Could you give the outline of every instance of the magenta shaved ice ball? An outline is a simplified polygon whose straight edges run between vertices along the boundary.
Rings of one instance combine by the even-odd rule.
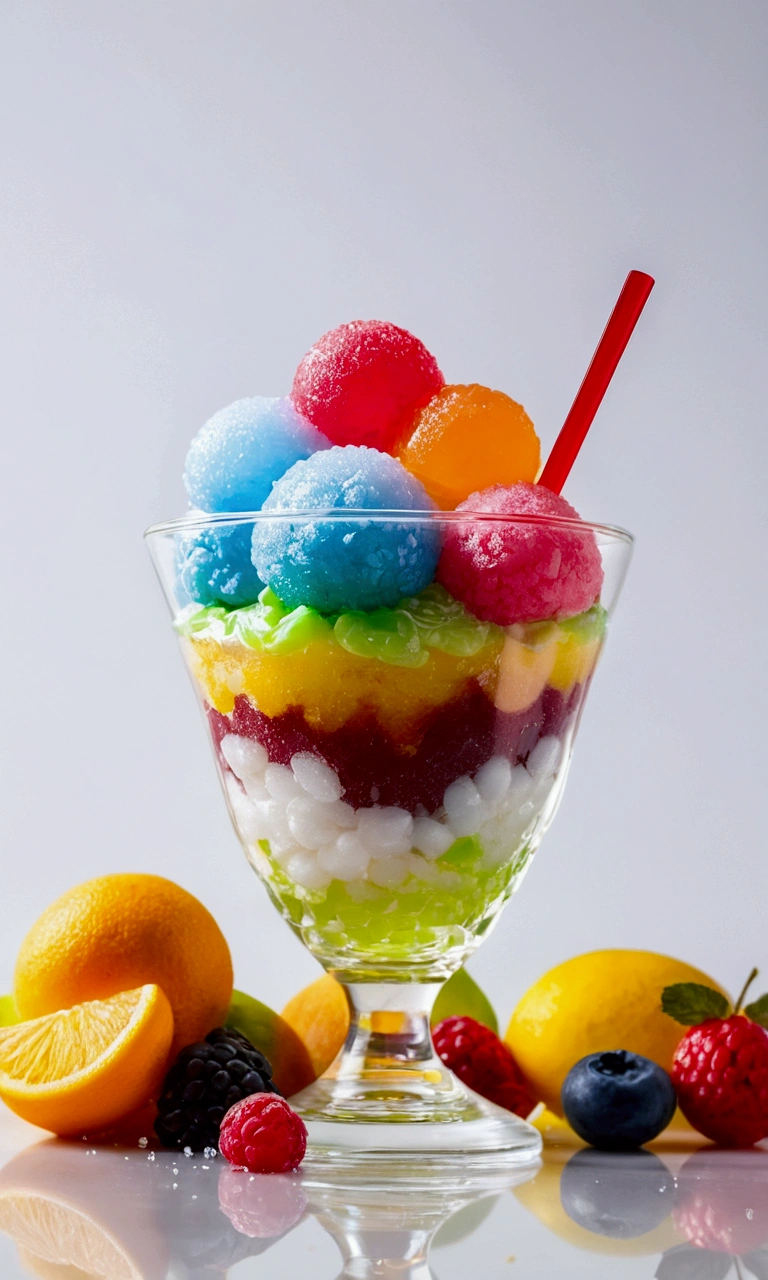
[[[541,523],[467,521],[448,526],[436,578],[479,619],[506,626],[516,623],[567,618],[590,608],[598,598],[603,580],[602,560],[591,528],[576,529]],[[553,517],[579,521],[578,513],[565,499],[540,485],[520,483],[510,486],[495,485],[472,495],[457,507],[457,514],[463,511],[525,517]]]
[[[323,335],[303,358],[295,374],[291,395],[295,408],[335,445],[364,445],[392,453],[400,438],[412,425],[418,412],[437,394],[445,382],[436,361],[421,341],[408,331],[388,322],[371,320],[346,323]]]

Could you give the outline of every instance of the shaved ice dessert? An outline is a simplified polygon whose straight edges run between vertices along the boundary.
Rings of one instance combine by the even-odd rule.
[[[404,329],[388,322],[372,321],[355,321],[340,326],[321,337],[300,362],[293,381],[291,399],[298,411],[330,440],[339,445],[356,444],[393,452],[399,440],[413,425],[415,416],[442,388],[444,380],[436,361],[421,341]]]
[[[234,824],[248,855],[282,913],[322,963],[347,980],[445,977],[477,946],[524,873],[559,801],[582,706],[604,640],[603,565],[596,531],[562,498],[534,482],[541,465],[539,441],[524,408],[503,393],[477,386],[447,386],[432,354],[411,333],[382,322],[353,322],[325,335],[299,364],[290,397],[244,399],[214,415],[192,442],[184,478],[194,510],[174,531],[175,623],[201,701]]]

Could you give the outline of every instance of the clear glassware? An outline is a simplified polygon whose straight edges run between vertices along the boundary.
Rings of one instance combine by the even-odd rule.
[[[231,819],[245,852],[280,913],[321,964],[347,987],[352,1020],[346,1045],[324,1076],[292,1100],[308,1124],[313,1158],[392,1157],[393,1152],[441,1161],[456,1154],[524,1161],[536,1157],[541,1143],[536,1129],[464,1088],[433,1053],[429,1013],[441,984],[466,960],[493,927],[510,895],[518,888],[561,799],[579,719],[631,553],[631,535],[614,527],[547,518],[502,517],[468,512],[428,513],[331,511],[192,515],[148,529],[147,537],[204,718]],[[458,523],[483,532],[509,523],[595,537],[605,574],[599,603],[573,618],[502,627],[480,622],[436,584],[391,610],[326,617],[302,607],[289,612],[268,588],[255,604],[235,609],[191,603],[178,575],[179,547],[260,520],[292,525],[341,520],[353,533],[357,525],[437,526],[441,536]]]

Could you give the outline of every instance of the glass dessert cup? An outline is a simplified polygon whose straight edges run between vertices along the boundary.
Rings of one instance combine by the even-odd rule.
[[[561,799],[579,719],[631,553],[631,537],[621,530],[577,521],[459,513],[329,511],[194,515],[151,528],[146,535],[204,717],[231,818],[249,861],[282,915],[320,963],[346,987],[352,1019],[346,1045],[328,1071],[291,1102],[307,1122],[314,1161],[413,1155],[434,1160],[525,1161],[537,1157],[541,1138],[529,1124],[468,1091],[433,1053],[429,1014],[440,985],[474,952],[517,889]],[[502,627],[478,620],[436,583],[391,609],[324,615],[304,606],[288,610],[267,587],[257,603],[234,609],[191,602],[178,575],[179,549],[218,530],[267,520],[295,530],[341,520],[352,543],[356,527],[396,525],[444,537],[457,523],[487,533],[501,526],[594,538],[604,567],[601,600],[574,617]]]

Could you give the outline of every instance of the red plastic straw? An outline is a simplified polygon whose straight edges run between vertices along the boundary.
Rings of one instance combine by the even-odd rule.
[[[629,274],[606,326],[585,376],[539,479],[539,483],[559,494],[563,487],[647,300],[654,285],[654,278],[634,269]]]

